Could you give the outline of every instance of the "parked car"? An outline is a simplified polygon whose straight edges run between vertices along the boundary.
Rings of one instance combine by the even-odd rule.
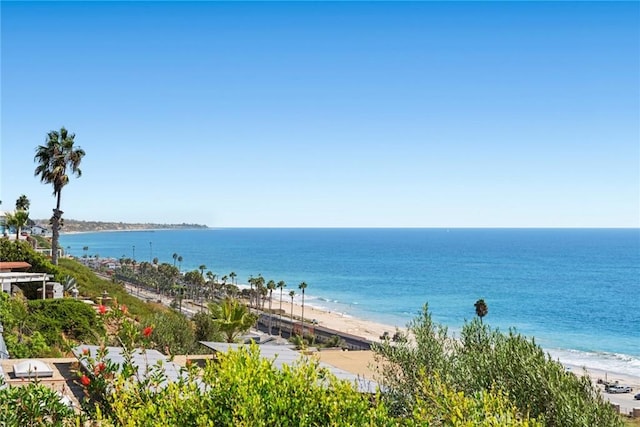
[[[611,385],[606,388],[607,393],[630,393],[632,390],[632,388],[628,386],[618,385]]]
[[[634,398],[636,400],[640,400],[640,393],[639,393],[635,395]]]

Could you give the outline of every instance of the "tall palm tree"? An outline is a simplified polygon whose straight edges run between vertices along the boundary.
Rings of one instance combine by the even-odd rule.
[[[89,247],[88,246],[84,246],[83,248],[83,252],[84,252],[83,258],[87,258],[87,253],[89,249]]]
[[[252,326],[257,317],[250,313],[246,305],[240,303],[234,299],[227,298],[219,304],[210,304],[210,311],[213,318],[213,322],[226,337],[226,341],[230,343],[234,342],[236,338],[239,334],[247,331]]]
[[[16,210],[21,210],[28,211],[30,207],[30,201],[27,197],[26,195],[22,195],[17,199],[16,204]]]
[[[235,281],[235,277],[236,279],[237,275],[236,273],[232,271],[229,275],[230,279],[231,277],[232,283],[232,284],[236,284]]]
[[[213,285],[214,285],[213,280],[215,276],[215,274],[211,271],[207,271],[206,276],[207,284],[209,287],[209,292],[212,296],[214,290]]]
[[[280,297],[279,318],[279,336],[281,336],[281,328],[282,310],[282,306],[283,290],[286,286],[285,282],[281,280],[281,281],[278,282],[276,286],[280,289]]]
[[[476,313],[476,314],[480,319],[480,320],[482,324],[483,317],[487,315],[488,313],[488,308],[484,300],[482,299],[478,299],[474,305]]]
[[[293,309],[294,305],[293,300],[294,302],[295,291],[293,290],[292,289],[289,293],[289,295],[291,299],[291,304],[290,308],[291,312],[290,318],[291,316],[291,332],[290,336],[293,336],[294,334],[294,330],[293,326],[294,324]]]
[[[204,270],[207,268],[205,264],[199,266],[199,270],[201,270],[201,275],[204,280]]]
[[[304,281],[299,284],[298,288],[302,290],[302,319],[301,323],[302,327],[302,337],[304,337],[304,302],[305,290],[308,286]]]
[[[178,256],[177,258],[179,267],[178,268],[180,272],[181,270],[181,264],[183,260],[183,257],[182,256]]]
[[[266,296],[266,289],[264,288],[265,282],[265,281],[264,277],[260,274],[259,273],[257,278],[255,282],[257,290],[256,295],[256,306],[259,310],[261,307],[260,302],[260,298],[264,296]],[[262,309],[264,309],[264,298],[263,300]]]
[[[269,335],[273,334],[272,333],[272,293],[273,291],[276,287],[276,283],[272,280],[271,280],[267,283],[266,287],[269,292]]]
[[[173,265],[175,268],[176,262],[176,261],[179,255],[177,253],[173,253],[172,257],[174,261]]]
[[[38,163],[34,173],[35,176],[39,176],[42,183],[53,185],[53,194],[56,198],[56,206],[50,221],[52,228],[52,263],[57,266],[58,260],[59,232],[62,225],[62,217],[63,211],[60,210],[62,188],[68,184],[69,180],[67,169],[70,169],[71,173],[77,177],[81,177],[82,173],[79,167],[82,159],[85,155],[85,151],[78,147],[74,149],[74,142],[75,134],[69,132],[63,127],[58,131],[50,131],[47,136],[47,141],[45,145],[37,146],[34,161]]]
[[[249,307],[252,308],[253,300],[253,288],[255,280],[252,275],[251,275],[248,280],[249,285],[250,284],[249,303]]]

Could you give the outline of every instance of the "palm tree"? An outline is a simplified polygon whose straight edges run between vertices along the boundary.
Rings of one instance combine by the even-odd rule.
[[[175,268],[177,257],[178,259],[178,255],[177,253],[173,253],[172,257],[174,261],[173,265]]]
[[[474,305],[476,313],[476,314],[480,319],[481,323],[484,316],[488,315],[488,308],[484,300],[482,299],[478,299]]]
[[[293,332],[294,331],[293,327],[294,323],[293,310],[294,305],[293,300],[294,302],[295,291],[293,290],[292,289],[289,293],[290,299],[291,297],[291,307],[290,305],[291,312],[291,316],[290,314],[291,320],[291,334],[289,335],[293,336],[294,335]]]
[[[255,279],[256,289],[257,289],[256,296],[256,307],[261,310],[260,299],[262,296],[266,296],[266,289],[264,288],[265,282],[265,281],[264,277],[260,274],[257,275],[259,276]],[[264,309],[264,298],[263,300],[262,309]]]
[[[251,275],[248,280],[249,285],[250,284],[249,303],[249,307],[252,308],[253,300],[253,288],[255,280],[252,275]]]
[[[84,246],[83,248],[83,252],[84,252],[83,258],[87,258],[87,253],[89,249],[89,247],[88,246]]]
[[[201,275],[204,280],[204,270],[207,268],[205,264],[199,266],[199,270],[201,270]]]
[[[213,318],[213,322],[218,328],[218,330],[224,334],[228,343],[232,343],[240,333],[246,332],[253,324],[257,317],[250,313],[246,305],[240,303],[234,299],[226,298],[221,304],[210,304],[209,309]]]
[[[233,284],[235,284],[235,279],[237,276],[237,274],[236,273],[232,271],[229,275],[230,279],[231,277],[232,283]]]
[[[273,291],[276,287],[276,283],[272,280],[271,280],[267,283],[266,287],[269,292],[269,335],[273,334],[272,333],[272,293]]]
[[[181,270],[181,264],[183,260],[183,257],[182,256],[178,256],[177,258],[179,267],[178,268],[180,272]]]
[[[20,233],[22,228],[23,227],[28,224],[29,219],[29,215],[28,211],[22,210],[16,210],[13,214],[9,213],[5,213],[5,219],[6,225],[10,226],[15,228],[16,232],[16,241],[19,240]]]
[[[280,289],[280,297],[279,318],[279,336],[281,336],[281,329],[282,309],[282,304],[283,290],[286,286],[285,282],[281,280],[281,281],[278,282],[276,286]]]
[[[28,211],[30,206],[30,201],[27,197],[26,195],[22,195],[17,199],[16,204],[16,210],[21,210]]]
[[[304,303],[305,289],[306,289],[308,285],[304,282],[301,282],[299,285],[299,289],[303,290],[302,291],[302,319],[301,323],[302,327],[302,337],[304,337]]]
[[[53,215],[50,220],[52,228],[52,264],[57,265],[58,261],[59,231],[63,223],[61,223],[63,211],[60,210],[62,188],[68,184],[69,180],[67,173],[67,168],[71,169],[71,173],[77,177],[81,177],[82,173],[79,167],[82,159],[85,155],[85,151],[80,148],[74,148],[74,142],[75,134],[69,133],[63,126],[59,131],[51,131],[48,133],[46,145],[37,146],[34,159],[38,164],[33,175],[39,176],[42,183],[53,185],[53,195],[57,198],[55,210],[53,208]]]

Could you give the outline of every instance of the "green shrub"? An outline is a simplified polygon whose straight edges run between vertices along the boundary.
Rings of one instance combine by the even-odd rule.
[[[511,331],[507,334],[492,329],[476,319],[464,325],[459,342],[448,336],[445,328],[433,323],[426,304],[421,315],[408,325],[415,340],[402,340],[393,344],[387,340],[373,347],[383,368],[383,383],[389,392],[384,395],[394,412],[406,416],[421,402],[429,399],[425,394],[424,382],[437,378],[445,384],[446,388],[470,396],[482,396],[493,391],[508,397],[520,414],[529,414],[546,425],[562,427],[622,426],[622,420],[603,399],[598,391],[586,376],[580,377],[565,371],[562,365],[554,361],[533,341]]]
[[[40,384],[31,383],[23,386],[0,388],[0,425],[8,427],[53,426],[69,426],[76,425],[77,417],[74,410],[60,401],[60,396],[54,391]]]
[[[97,317],[94,309],[84,302],[67,298],[61,299],[33,300],[28,303],[29,316],[28,321],[29,326],[32,330],[41,332],[49,345],[55,345],[60,346],[64,345],[64,338],[75,342],[92,343],[97,343],[98,337],[104,333],[104,325]]]
[[[189,354],[196,353],[200,347],[195,338],[193,323],[183,315],[179,313],[169,311],[166,313],[156,313],[150,316],[145,317],[142,326],[150,326],[154,329],[151,336],[152,342],[152,347],[164,353],[177,354]]]

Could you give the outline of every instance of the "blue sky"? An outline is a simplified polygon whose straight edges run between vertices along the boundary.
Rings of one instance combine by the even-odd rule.
[[[1,134],[0,209],[11,210],[21,193],[32,199],[31,218],[48,218],[55,203],[50,188],[33,176],[35,146],[44,143],[47,132],[65,126],[76,134],[76,143],[88,153],[82,163],[83,177],[71,181],[61,195],[66,218],[131,222],[189,222],[226,227],[640,227],[640,3],[452,2],[255,3],[235,2],[154,3],[110,2],[1,2]]]

